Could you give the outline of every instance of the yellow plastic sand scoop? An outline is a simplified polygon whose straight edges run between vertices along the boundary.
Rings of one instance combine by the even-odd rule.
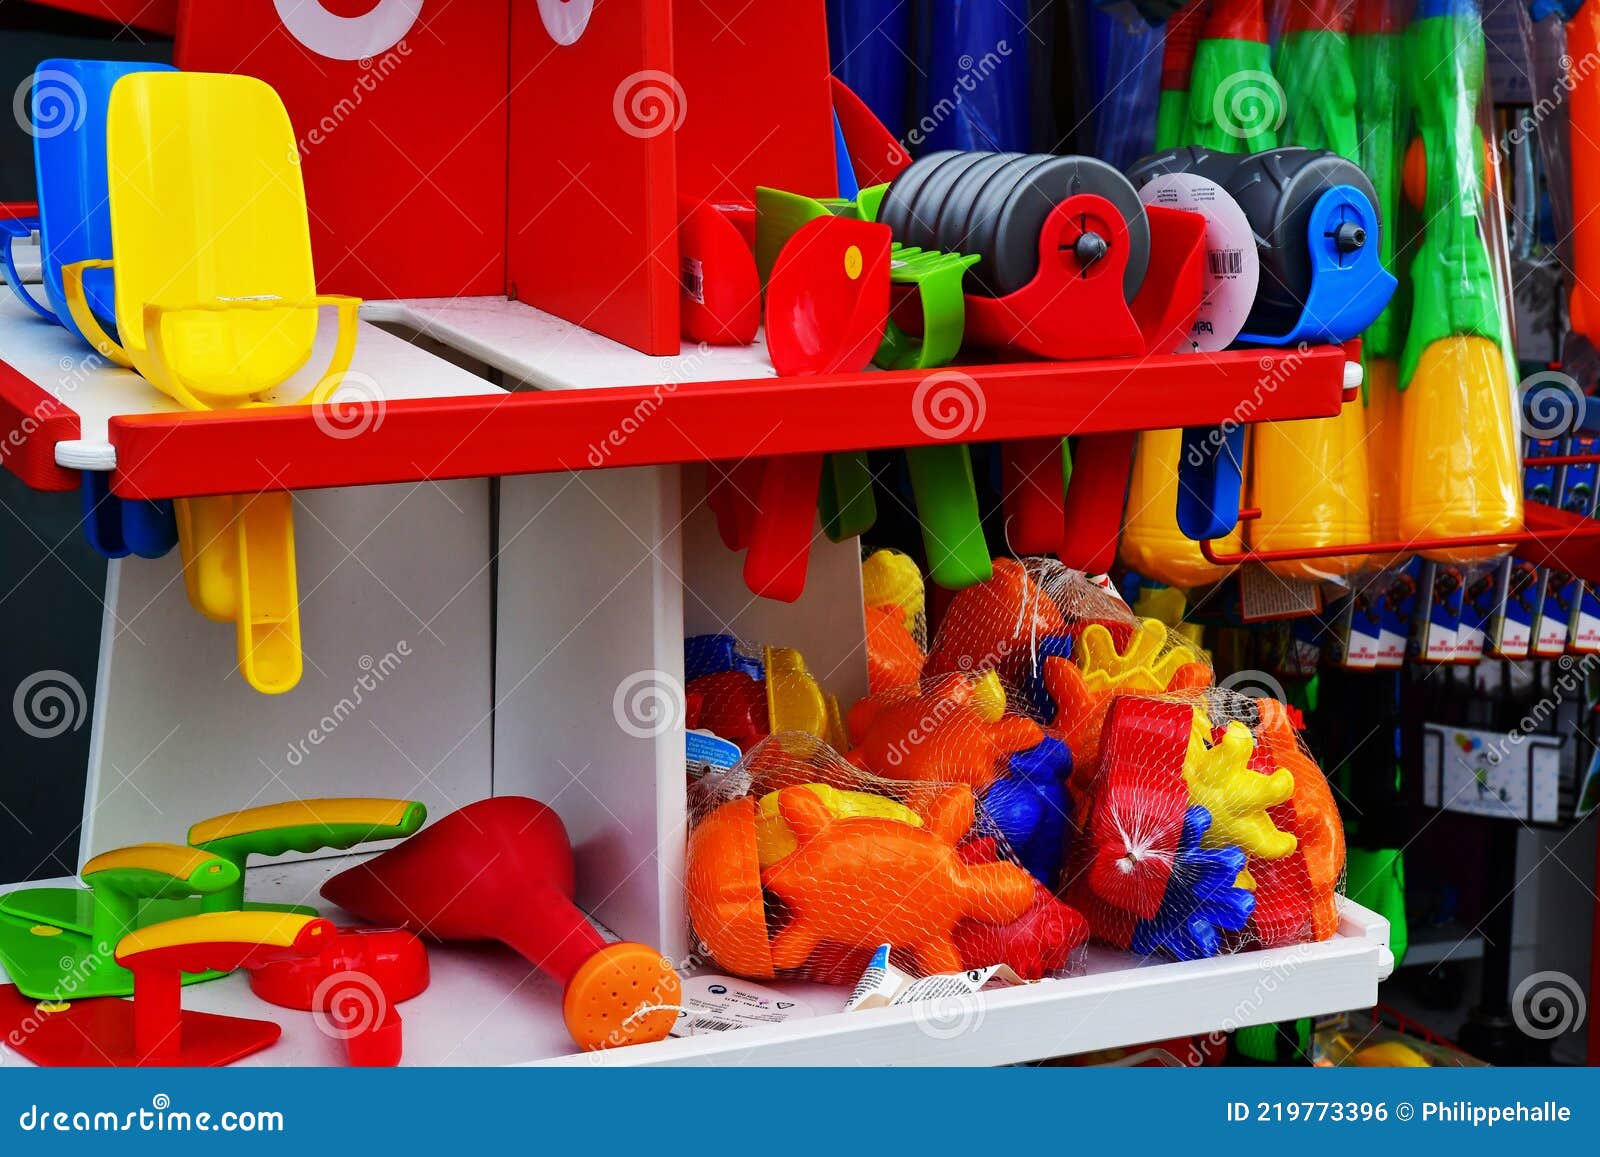
[[[355,349],[358,299],[316,294],[305,197],[295,136],[283,104],[268,84],[243,76],[173,72],[130,75],[117,83],[109,100],[107,148],[113,259],[66,266],[62,277],[73,317],[103,356],[136,370],[162,391],[191,409],[237,409],[267,404],[267,397],[305,366],[312,354],[320,306],[337,309],[338,331],[330,366],[301,402],[323,403],[343,379]],[[177,503],[186,588],[195,607],[212,619],[237,622],[240,668],[253,688],[273,694],[294,687],[302,672],[290,498],[285,492],[254,496],[189,499]],[[95,319],[83,296],[83,271],[108,267],[114,272],[118,345]]]

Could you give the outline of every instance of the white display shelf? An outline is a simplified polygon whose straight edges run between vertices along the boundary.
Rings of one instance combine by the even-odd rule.
[[[778,376],[766,351],[764,331],[750,346],[717,347],[686,344],[677,356],[651,356],[530,306],[503,298],[482,297],[377,301],[364,302],[361,312],[363,319],[419,335],[478,360],[506,375],[508,388],[559,390],[580,388],[650,386],[708,382],[774,379]]]
[[[33,314],[6,289],[0,292],[0,359],[79,416],[80,435],[77,440],[57,442],[54,455],[57,464],[68,469],[110,471],[116,468],[116,453],[106,432],[110,419],[120,415],[182,413],[184,408],[133,372],[116,367],[85,346],[74,334]],[[412,398],[446,398],[504,394],[499,387],[370,324],[362,322],[348,386],[353,398],[391,402]],[[327,365],[336,335],[331,310],[323,310],[312,357],[301,371],[268,397],[273,403],[293,402],[310,390]]]
[[[1386,920],[1342,899],[1340,932],[1330,941],[1183,963],[1146,962],[1111,950],[1091,949],[1085,974],[926,1006],[843,1013],[847,989],[813,984],[777,985],[810,1006],[817,1015],[778,1026],[701,1034],[597,1054],[577,1053],[562,1025],[558,987],[509,950],[495,945],[431,946],[432,983],[425,993],[399,1007],[405,1023],[406,1066],[600,1065],[997,1065],[1018,1063],[1371,1006],[1393,965]],[[341,1065],[343,1045],[319,1029],[313,1016],[269,1006],[253,997],[243,975],[185,989],[185,1008],[278,1021],[284,1029],[280,1042],[243,1063],[264,1066]],[[349,856],[254,868],[249,875],[249,895],[256,900],[317,904],[334,920],[351,920],[318,900],[323,881],[361,859]],[[68,885],[62,880],[6,887]],[[3,1055],[5,1065],[22,1062],[13,1055]]]

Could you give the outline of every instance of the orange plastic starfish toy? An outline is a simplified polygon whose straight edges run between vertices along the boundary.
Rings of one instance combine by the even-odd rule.
[[[964,784],[980,795],[1000,776],[1010,755],[1036,747],[1044,738],[1040,725],[1022,715],[1000,713],[996,719],[984,696],[984,684],[968,675],[949,675],[925,685],[919,694],[876,696],[859,701],[850,711],[848,730],[855,745],[849,756],[852,762],[886,779]]]
[[[779,971],[800,968],[822,942],[869,948],[886,942],[909,951],[927,973],[960,971],[963,961],[952,937],[956,926],[963,918],[1004,925],[1018,919],[1032,906],[1036,890],[1032,876],[1009,861],[966,865],[955,849],[974,821],[973,793],[962,787],[941,791],[931,803],[923,828],[876,817],[835,818],[817,795],[804,788],[785,788],[779,796],[779,811],[798,841],[798,849],[768,870],[763,877],[765,888],[780,899],[790,914],[789,923],[771,940],[772,963]]]

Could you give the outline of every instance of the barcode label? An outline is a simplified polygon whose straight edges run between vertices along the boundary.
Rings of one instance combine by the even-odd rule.
[[[736,1021],[714,1019],[701,1017],[693,1020],[690,1024],[691,1031],[710,1031],[721,1032],[738,1030],[748,1026]]]
[[[1207,254],[1210,274],[1215,277],[1231,277],[1240,275],[1243,269],[1243,251],[1239,249],[1224,249],[1220,250],[1209,250]]]
[[[701,305],[705,304],[703,264],[697,259],[688,255],[683,255],[680,262],[680,281],[685,296],[695,304]]]

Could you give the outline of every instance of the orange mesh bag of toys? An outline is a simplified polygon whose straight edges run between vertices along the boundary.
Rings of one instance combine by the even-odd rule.
[[[1098,755],[1101,727],[1112,702],[1121,695],[1181,691],[1209,685],[1213,678],[1208,660],[1191,642],[1155,619],[1137,617],[1116,594],[1052,558],[996,559],[994,577],[955,596],[940,624],[924,672],[930,677],[952,672],[995,671],[1006,685],[1016,689],[1015,705],[1068,744],[1079,775],[1089,774]]]
[[[907,555],[889,548],[872,552],[862,564],[866,644],[870,690],[875,693],[921,680],[927,651],[927,625],[925,601],[925,581],[915,562]]]
[[[880,778],[917,783],[958,783],[969,788],[1025,868],[1048,889],[1057,887],[1071,809],[1068,783],[1073,773],[1073,757],[1067,745],[1028,713],[1025,699],[993,670],[948,673],[872,695],[856,703],[847,714],[848,761]]]
[[[692,792],[685,884],[693,938],[713,964],[724,971],[758,980],[780,975],[854,985],[880,945],[890,945],[894,964],[919,977],[1004,963],[1028,979],[1062,973],[1079,959],[1088,934],[1086,921],[1028,873],[966,783],[887,780],[856,767],[815,736],[787,731],[757,744],[735,768],[701,779]]]
[[[1337,929],[1336,898],[1345,862],[1342,829],[1326,779],[1298,739],[1290,710],[1276,701],[1251,699],[1223,689],[1207,688],[1163,695],[1120,694],[1111,701],[1101,728],[1099,756],[1090,775],[1074,783],[1075,815],[1063,895],[1089,919],[1093,939],[1140,954],[1196,959],[1256,946],[1268,947],[1330,938]]]

